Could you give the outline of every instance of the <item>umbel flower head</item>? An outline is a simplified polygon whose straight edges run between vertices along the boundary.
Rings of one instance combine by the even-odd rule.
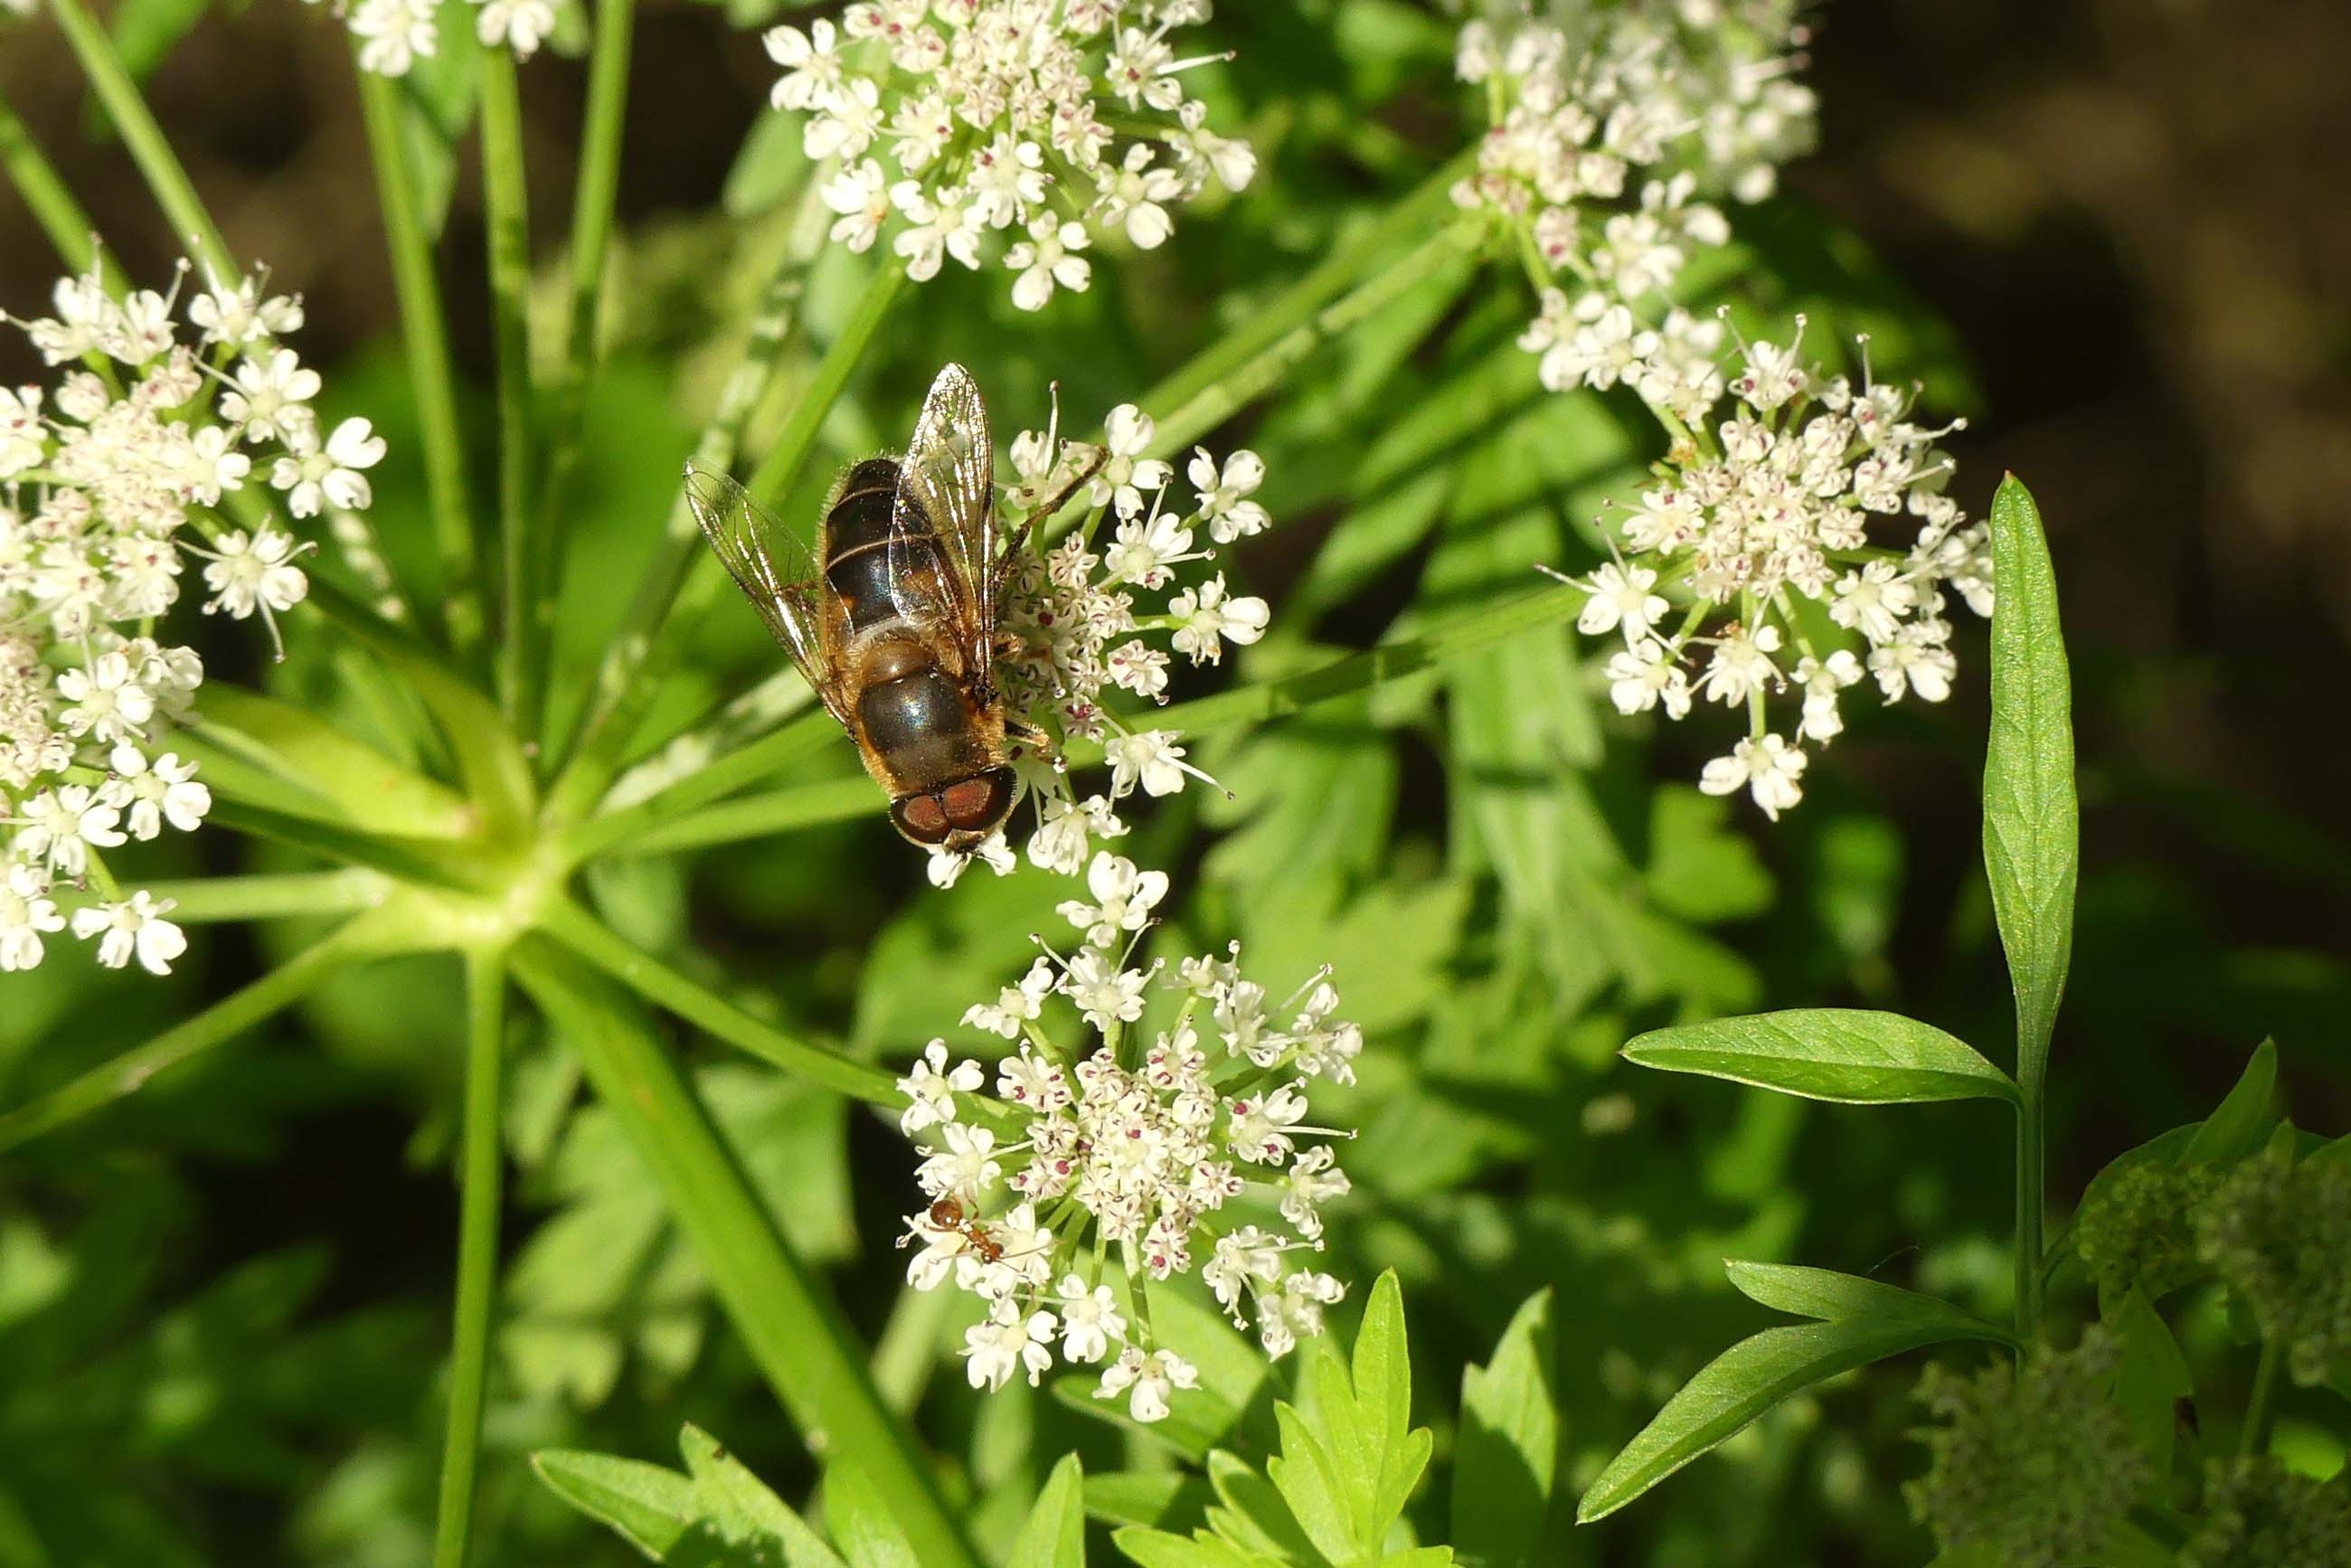
[[[1672,286],[1698,252],[1728,244],[1732,231],[1716,200],[1753,203],[1771,193],[1777,164],[1807,150],[1813,141],[1814,95],[1794,79],[1805,35],[1793,0],[1743,0],[1701,5],[1638,0],[1606,5],[1510,2],[1464,26],[1457,41],[1457,75],[1482,91],[1489,130],[1478,146],[1478,166],[1452,193],[1458,207],[1487,215],[1503,246],[1522,259],[1544,305],[1521,343],[1543,357],[1542,380],[1555,390],[1614,384],[1646,342],[1654,377],[1689,373],[1718,347],[1719,331],[1671,307]]]
[[[1061,439],[1058,423],[1014,438],[1004,509],[1016,520],[1092,468],[1084,518],[1055,545],[1033,547],[1015,561],[1000,612],[1008,640],[994,668],[1008,706],[1050,739],[1056,755],[1071,739],[1102,742],[1110,768],[1102,789],[1081,796],[1054,759],[1024,748],[1014,754],[1035,818],[1026,853],[1033,864],[1069,876],[1084,872],[1094,844],[1129,831],[1117,808],[1131,796],[1165,797],[1207,776],[1189,762],[1178,731],[1130,724],[1104,703],[1106,689],[1164,703],[1176,660],[1196,666],[1219,663],[1227,647],[1255,643],[1270,618],[1265,600],[1234,593],[1215,564],[1219,549],[1268,526],[1265,507],[1252,497],[1266,471],[1255,453],[1241,449],[1222,461],[1197,448],[1184,469],[1187,497],[1171,463],[1151,457],[1155,423],[1132,403],[1111,410],[1102,447]],[[967,861],[934,851],[932,881],[951,885]],[[1016,864],[1010,847],[998,838],[977,852],[1000,874]]]
[[[1614,705],[1626,716],[1657,708],[1675,720],[1714,704],[1743,716],[1747,735],[1703,769],[1700,787],[1711,794],[1747,791],[1770,818],[1799,802],[1810,751],[1841,734],[1844,695],[1871,682],[1884,701],[1945,699],[1957,669],[1948,611],[1954,594],[1979,616],[1991,613],[1992,582],[1987,533],[1942,492],[1952,465],[1935,443],[1959,424],[1929,429],[1912,422],[1913,392],[1863,378],[1859,385],[1802,360],[1802,317],[1789,344],[1743,344],[1726,386],[1719,372],[1648,487],[1615,517],[1599,520],[1613,561],[1572,582],[1589,595],[1577,623],[1583,632],[1622,642],[1604,666]],[[1772,701],[1793,697],[1798,710],[1785,735],[1772,730]]]
[[[170,739],[190,715],[204,670],[193,649],[165,641],[164,621],[192,579],[203,582],[205,612],[273,622],[308,591],[298,559],[311,547],[271,521],[235,524],[217,515],[226,497],[266,482],[285,493],[295,516],[361,509],[371,499],[366,474],[385,450],[364,418],[325,430],[310,406],[321,382],[283,341],[303,323],[299,299],[268,294],[263,277],[208,278],[206,287],[110,295],[97,268],[55,285],[51,316],[13,320],[58,377],[53,387],[0,388],[0,972],[33,968],[59,931],[94,942],[100,963],[165,973],[185,946],[168,901],[120,888],[105,856],[126,843],[196,829],[211,808],[211,793]],[[96,896],[68,919],[58,902],[71,885]]]
[[[2290,1470],[2275,1458],[2257,1458],[2209,1461],[2202,1525],[2177,1554],[2177,1568],[2284,1568],[2351,1563],[2351,1484],[2341,1476],[2327,1483]]]
[[[966,1022],[1009,1042],[991,1074],[979,1060],[952,1061],[944,1041],[934,1041],[898,1086],[908,1101],[900,1123],[925,1155],[916,1173],[930,1207],[906,1218],[910,1283],[924,1291],[951,1283],[986,1302],[987,1317],[967,1334],[967,1374],[974,1387],[999,1388],[1017,1375],[1035,1385],[1055,1362],[1102,1369],[1096,1398],[1124,1398],[1137,1421],[1162,1419],[1173,1391],[1193,1386],[1193,1364],[1153,1333],[1144,1286],[1196,1271],[1239,1328],[1252,1329],[1271,1358],[1316,1333],[1345,1288],[1313,1264],[1322,1243],[1322,1204],[1350,1190],[1332,1141],[1348,1134],[1312,1124],[1306,1096],[1318,1079],[1350,1083],[1362,1033],[1335,1017],[1340,998],[1323,973],[1279,1003],[1238,971],[1239,951],[1139,967],[1134,951],[1168,885],[1165,875],[1101,853],[1089,871],[1092,899],[1061,906],[1081,941],[1067,956],[1050,946],[1019,983],[967,1012]],[[1048,1012],[1076,1012],[1085,1027],[1072,1037]]]
[[[2195,1221],[2198,1252],[2252,1312],[2264,1337],[2282,1347],[2293,1380],[2303,1386],[2319,1384],[2351,1364],[2351,1164],[2339,1159],[2314,1159],[2295,1163],[2267,1154],[2244,1161],[2199,1208]]]
[[[2134,1441],[2128,1422],[2109,1396],[2119,1353],[2111,1335],[2093,1326],[2071,1352],[2036,1352],[2019,1368],[2005,1358],[1968,1378],[1931,1365],[1919,1384],[1919,1396],[1938,1422],[1920,1434],[1932,1455],[1928,1472],[1905,1488],[1915,1518],[1929,1527],[1947,1553],[1971,1548],[2004,1568],[2064,1568],[2097,1559],[2111,1531],[2154,1481],[2153,1467]]]
[[[840,16],[771,28],[766,47],[783,72],[771,93],[775,109],[801,116],[808,156],[838,161],[819,193],[837,216],[831,237],[861,253],[891,233],[891,249],[916,281],[935,277],[947,261],[976,270],[991,257],[1013,275],[1012,298],[1023,309],[1040,309],[1058,287],[1082,291],[1090,283],[1089,248],[1113,232],[1144,250],[1162,245],[1173,230],[1172,211],[1216,183],[1238,192],[1253,177],[1256,158],[1246,142],[1207,130],[1206,104],[1186,95],[1183,75],[1217,56],[1179,56],[1176,33],[1210,18],[1210,0],[856,0]]]

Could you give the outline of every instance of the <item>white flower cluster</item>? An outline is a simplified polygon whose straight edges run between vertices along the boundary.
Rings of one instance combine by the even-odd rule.
[[[896,219],[893,250],[915,281],[935,277],[948,257],[975,271],[991,251],[1015,277],[1011,297],[1022,309],[1040,309],[1059,287],[1081,291],[1091,281],[1086,251],[1102,232],[1121,229],[1136,247],[1155,248],[1172,233],[1171,208],[1201,193],[1211,177],[1238,192],[1254,176],[1255,156],[1247,143],[1207,130],[1205,103],[1185,97],[1181,73],[1217,56],[1178,58],[1168,36],[1210,16],[1209,0],[857,0],[841,17],[770,29],[765,46],[783,71],[771,94],[777,110],[804,115],[803,145],[811,159],[839,161],[820,194],[837,216],[831,237],[862,253]]]
[[[1085,521],[1056,547],[1026,550],[1011,571],[999,613],[1008,640],[994,668],[1009,706],[1061,747],[1076,738],[1102,742],[1111,773],[1105,790],[1080,798],[1054,758],[1017,747],[1014,759],[1039,821],[1026,850],[1031,863],[1067,876],[1084,870],[1094,841],[1127,833],[1115,807],[1137,790],[1153,799],[1179,792],[1188,778],[1207,779],[1188,761],[1176,731],[1131,728],[1101,703],[1106,686],[1164,703],[1176,656],[1196,666],[1220,662],[1225,646],[1255,643],[1266,630],[1270,611],[1263,599],[1231,594],[1222,571],[1179,588],[1175,569],[1214,559],[1217,549],[1266,528],[1269,514],[1252,497],[1266,471],[1258,455],[1243,448],[1220,463],[1205,449],[1196,449],[1185,471],[1193,493],[1188,504],[1178,500],[1173,465],[1147,455],[1155,436],[1155,423],[1131,403],[1110,412],[1103,447],[1060,439],[1058,424],[1018,436],[1009,448],[1014,475],[1003,504],[1018,518],[1061,490],[1096,461]],[[967,862],[934,850],[931,879],[950,885]],[[978,852],[1000,874],[1012,871],[1016,858],[999,837]],[[1169,594],[1159,612],[1137,613],[1138,592]]]
[[[406,76],[419,58],[432,58],[438,52],[442,0],[324,0],[360,42],[359,63],[362,68],[390,78]],[[528,60],[555,29],[562,0],[467,0],[474,9],[474,31],[483,46],[508,48],[518,60]]]
[[[225,528],[214,515],[226,494],[245,488],[259,462],[296,517],[370,504],[367,474],[385,450],[364,419],[323,433],[309,405],[321,382],[281,340],[303,321],[298,299],[267,295],[259,278],[214,279],[206,289],[110,296],[95,270],[56,285],[52,317],[16,321],[47,365],[65,368],[55,389],[0,387],[0,971],[32,968],[65,920],[52,894],[55,879],[96,885],[99,901],[75,913],[73,933],[98,941],[100,962],[164,973],[185,945],[166,902],[120,893],[99,852],[197,827],[212,803],[209,790],[168,744],[173,727],[187,717],[204,672],[195,651],[157,640],[158,622],[178,601],[188,559],[201,559],[208,611],[269,619],[304,598],[308,581],[294,560],[310,547],[275,527]]]
[[[1491,127],[1479,147],[1478,170],[1454,189],[1457,205],[1489,213],[1508,230],[1541,293],[1542,309],[1520,343],[1541,357],[1541,377],[1552,390],[1630,384],[1651,402],[1690,419],[1714,399],[1706,379],[1719,344],[1719,329],[1667,304],[1671,287],[1698,249],[1728,244],[1730,225],[1708,196],[1758,202],[1772,191],[1776,165],[1811,145],[1815,105],[1812,91],[1792,78],[1803,37],[1792,0],[1626,0],[1623,5],[1560,6],[1510,22],[1470,21],[1458,37],[1457,74],[1485,89]]]
[[[1143,1301],[1145,1284],[1198,1270],[1223,1308],[1276,1359],[1322,1329],[1323,1310],[1344,1296],[1342,1283],[1295,1257],[1322,1249],[1322,1204],[1350,1190],[1327,1139],[1345,1134],[1307,1124],[1307,1087],[1318,1077],[1351,1083],[1362,1033],[1334,1018],[1339,999],[1324,971],[1280,1005],[1238,971],[1238,954],[1129,967],[1168,878],[1107,853],[1095,856],[1087,878],[1093,901],[1061,905],[1084,944],[1069,958],[1049,949],[1018,985],[967,1012],[965,1022],[1018,1043],[997,1065],[992,1103],[980,1097],[987,1075],[979,1061],[951,1061],[944,1041],[934,1041],[898,1086],[908,1101],[900,1124],[925,1155],[916,1175],[931,1207],[908,1218],[901,1246],[916,1244],[908,1281],[926,1291],[950,1281],[987,1302],[987,1318],[967,1333],[967,1374],[973,1387],[1000,1388],[1018,1373],[1035,1385],[1054,1362],[1104,1365],[1096,1398],[1126,1397],[1137,1421],[1165,1417],[1171,1391],[1194,1385],[1195,1369],[1176,1349],[1156,1343]],[[1098,1043],[1060,1046],[1041,1020],[1056,997],[1073,1006]],[[1173,1016],[1148,1036],[1138,1027],[1152,990],[1171,998]],[[1227,1224],[1228,1202],[1264,1211],[1261,1223]]]
[[[1605,665],[1614,706],[1627,715],[1659,707],[1677,719],[1702,701],[1746,710],[1750,735],[1703,768],[1701,789],[1720,795],[1744,789],[1771,818],[1801,800],[1806,742],[1825,745],[1842,731],[1841,696],[1870,676],[1887,703],[1912,694],[1931,703],[1948,696],[1955,672],[1946,588],[1980,616],[1992,612],[1988,534],[1941,491],[1952,464],[1934,444],[1959,423],[1931,430],[1910,422],[1914,392],[1870,382],[1865,361],[1859,387],[1800,360],[1802,317],[1787,348],[1764,341],[1743,347],[1719,424],[1701,417],[1609,538],[1614,561],[1574,583],[1590,592],[1577,623],[1586,634],[1619,633],[1624,645]],[[1802,705],[1792,737],[1768,733],[1766,698],[1793,690]],[[1871,542],[1872,518],[1914,518],[1917,532],[1903,549]]]

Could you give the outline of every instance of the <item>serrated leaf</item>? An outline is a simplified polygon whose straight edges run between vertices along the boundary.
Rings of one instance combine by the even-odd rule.
[[[2218,1107],[2197,1130],[2179,1161],[2182,1165],[2202,1162],[2232,1165],[2259,1151],[2278,1122],[2273,1110],[2277,1053],[2273,1041],[2266,1039],[2253,1051],[2242,1074]]]
[[[1488,1365],[1466,1368],[1451,1498],[1452,1545],[1491,1568],[1532,1563],[1550,1503],[1559,1448],[1559,1421],[1554,1398],[1556,1349],[1551,1291],[1546,1289],[1522,1303],[1501,1336]]]
[[[825,1473],[824,1509],[827,1531],[850,1568],[921,1568],[919,1558],[892,1514],[888,1502],[857,1466],[845,1462],[833,1464]]]
[[[1733,1287],[1758,1303],[1792,1315],[1832,1322],[1863,1318],[1941,1322],[1993,1337],[2006,1336],[2009,1331],[1938,1298],[1857,1276],[1815,1268],[1729,1260],[1724,1266]]]
[[[1421,1467],[1412,1463],[1409,1436],[1410,1361],[1400,1286],[1393,1269],[1383,1272],[1374,1286],[1353,1347],[1353,1386],[1372,1485],[1359,1510],[1358,1542],[1376,1548],[1389,1523],[1399,1513]]]
[[[1066,1454],[1053,1468],[1006,1561],[1006,1568],[1084,1568],[1084,1478],[1078,1455]]]
[[[1781,1401],[1826,1378],[1928,1344],[1974,1335],[1963,1327],[1926,1320],[1860,1320],[1840,1322],[1817,1322],[1771,1329],[1735,1344],[1692,1377],[1604,1469],[1580,1500],[1576,1522],[1588,1523],[1620,1510],[1684,1466],[1729,1437]]]
[[[2037,507],[2024,486],[2010,474],[1995,496],[1989,520],[1996,595],[1990,651],[1991,714],[1984,779],[1984,855],[1991,894],[2016,1002],[2020,1061],[2033,1061],[2046,1051],[2070,965],[2073,916],[2078,869],[2078,824],[2068,664],[2060,624],[2056,587]]]
[[[575,1508],[615,1531],[646,1554],[659,1561],[694,1527],[695,1513],[693,1485],[686,1477],[659,1466],[610,1455],[569,1450],[545,1450],[533,1455],[532,1466],[544,1483]]]
[[[1758,1014],[1658,1030],[1637,1037],[1623,1049],[1626,1060],[1661,1070],[1712,1076],[1818,1100],[1851,1103],[1925,1103],[1979,1097],[2017,1103],[2019,1092],[2011,1080],[1963,1041],[1924,1023],[1885,1011],[1820,1009]]]

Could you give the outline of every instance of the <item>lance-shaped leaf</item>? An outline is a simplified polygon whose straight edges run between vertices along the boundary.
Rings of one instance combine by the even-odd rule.
[[[1966,1043],[1928,1025],[1892,1013],[1850,1009],[1795,1009],[1670,1028],[1638,1036],[1623,1049],[1626,1059],[1653,1068],[1719,1077],[1819,1100],[1854,1103],[1887,1103],[1988,1098],[2015,1103],[2019,1093],[2011,1080]]]
[[[2078,855],[2078,828],[2068,664],[2059,620],[2054,578],[2037,508],[2027,488],[2011,475],[2005,478],[1995,497],[1990,517],[1996,601],[1990,652],[1991,714],[1984,781],[1984,852],[1991,898],[2015,997],[2021,1061],[2036,1064],[2045,1053],[2069,967]]]

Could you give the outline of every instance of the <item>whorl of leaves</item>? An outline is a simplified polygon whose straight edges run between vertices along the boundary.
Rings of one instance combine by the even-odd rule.
[[[2195,1222],[2198,1252],[2249,1309],[2264,1337],[2282,1347],[2289,1373],[2299,1385],[2314,1385],[2351,1361],[2351,1166],[2335,1160],[2294,1165],[2265,1155],[2242,1164],[2198,1211]]]
[[[2019,1367],[2005,1359],[1970,1377],[1931,1365],[1921,1379],[1917,1395],[1938,1422],[1918,1434],[1932,1454],[1928,1474],[1905,1487],[1914,1517],[1929,1527],[1946,1552],[1971,1549],[2010,1568],[2061,1568],[2093,1558],[2102,1550],[2111,1531],[2153,1481],[2152,1465],[2134,1442],[2128,1421],[2108,1396],[2120,1353],[2114,1337],[2093,1327],[2071,1352],[2037,1354]]]
[[[2204,1524],[2177,1555],[2177,1568],[2307,1568],[2311,1565],[2351,1563],[2351,1487],[2340,1479],[2331,1485],[2289,1471],[2274,1458],[2241,1458],[2208,1465],[2208,1510]]]

